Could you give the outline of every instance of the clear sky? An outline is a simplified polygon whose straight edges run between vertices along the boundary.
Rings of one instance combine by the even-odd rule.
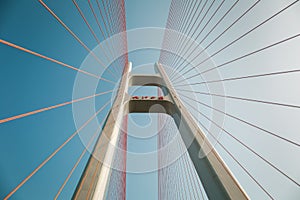
[[[165,27],[166,22],[167,20],[170,1],[168,0],[161,1],[161,0],[146,1],[134,0],[126,1],[127,21],[127,28],[131,29],[147,27]],[[157,137],[150,137],[153,133],[153,130],[157,130],[157,119],[155,114],[150,115],[140,114],[132,114],[132,120],[136,123],[145,128],[138,129],[134,123],[129,123],[129,131],[136,129],[133,134],[137,137],[128,137],[128,151],[139,153],[145,152],[145,153],[154,151],[157,147]],[[127,199],[144,199],[150,200],[157,199],[158,195],[157,191],[158,185],[157,172],[151,172],[140,174],[127,173]],[[154,50],[141,50],[130,54],[129,55],[129,59],[133,64],[133,66],[138,68],[133,73],[154,73],[153,68],[148,71],[146,66],[138,66],[158,61],[160,51]],[[147,88],[147,92],[140,90],[135,91],[137,95],[157,95],[157,88],[151,89]],[[138,133],[143,133],[144,139],[140,139]],[[137,160],[134,164],[140,164]],[[149,137],[147,138],[147,133],[149,133]],[[156,162],[152,160],[148,162]]]
[[[72,100],[72,88],[76,75],[75,71],[65,69],[55,64],[1,44],[0,51],[0,64],[1,68],[0,81],[2,94],[0,100],[0,118],[5,118],[30,111]],[[0,180],[0,199],[7,194],[71,134],[76,130],[72,117],[72,106],[66,106],[58,109],[2,124],[0,128],[1,137],[0,144]],[[80,66],[80,64],[87,54],[85,50],[53,19],[37,1],[5,1],[0,2],[0,38],[76,66]],[[52,199],[66,175],[72,167],[83,148],[79,138],[75,138],[62,152],[49,163],[14,195],[12,199],[24,199],[26,194],[26,199],[41,199],[41,197]],[[86,32],[84,25],[78,26],[81,21],[80,16],[74,14],[70,19],[70,13],[77,13],[71,1],[61,1],[57,6],[55,2],[49,3],[66,22],[91,46],[95,45],[89,35],[81,34]],[[75,180],[81,170],[77,170],[74,177],[61,196],[65,198],[70,196],[70,191],[75,187]],[[78,169],[82,169],[82,163]]]

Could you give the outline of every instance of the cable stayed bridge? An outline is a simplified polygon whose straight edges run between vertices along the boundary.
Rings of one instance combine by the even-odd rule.
[[[298,199],[300,195],[299,151],[300,139],[298,132],[300,100],[298,85],[299,81],[299,42],[300,30],[299,1],[189,0],[185,1],[173,0],[169,1],[169,10],[164,10],[168,15],[164,29],[147,27],[128,31],[128,14],[139,8],[130,9],[136,2],[120,0],[73,0],[59,3],[39,0],[29,3],[28,8],[22,2],[17,6],[4,1],[0,31],[3,102],[1,106],[0,131],[2,135],[0,199],[133,199],[128,193],[130,185],[130,174],[154,172],[157,191],[153,192],[156,199]],[[143,132],[152,133],[156,150],[145,153],[130,152],[132,138],[141,136]],[[132,116],[135,112],[149,116],[156,128],[132,129]],[[146,54],[150,54],[156,52],[154,58],[148,63]],[[145,63],[136,65],[136,56]],[[151,195],[149,191],[144,193],[144,199]],[[141,90],[145,94],[139,95],[135,90]],[[141,65],[144,71],[136,73]],[[32,87],[34,95],[30,96]],[[152,14],[158,15],[153,9]]]

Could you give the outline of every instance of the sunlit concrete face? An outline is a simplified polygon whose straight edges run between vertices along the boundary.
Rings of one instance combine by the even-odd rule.
[[[113,159],[115,155],[129,154],[125,150],[118,148],[117,144],[120,133],[120,128],[118,125],[126,114],[133,113],[165,113],[172,116],[180,133],[173,138],[176,142],[172,141],[163,148],[158,150],[173,152],[167,163],[162,163],[162,167],[167,166],[174,161],[184,153],[188,151],[198,175],[202,179],[207,180],[203,182],[205,190],[210,197],[228,199],[232,198],[237,199],[247,199],[248,197],[233,176],[211,144],[207,139],[202,131],[197,125],[190,113],[186,109],[178,97],[178,95],[172,87],[171,83],[167,77],[163,67],[159,64],[155,65],[159,74],[153,77],[150,75],[137,75],[131,76],[131,65],[130,63],[122,78],[116,99],[108,117],[107,121],[102,133],[93,153],[96,159],[103,161],[102,168],[98,170],[99,178],[95,183],[91,179],[84,182],[88,185],[91,180],[94,185],[94,199],[103,199],[106,193],[106,189],[109,184],[109,178],[112,171],[117,166],[113,166]],[[128,95],[129,80],[136,85],[158,85],[165,88],[169,91],[162,96],[155,98],[147,97],[149,96],[136,97]],[[176,151],[178,142],[183,140],[186,147],[180,151]],[[89,170],[96,164],[88,162],[86,173],[90,173]],[[140,154],[135,159],[141,160]],[[149,160],[149,157],[143,156],[142,158]],[[85,191],[77,191],[84,195]]]

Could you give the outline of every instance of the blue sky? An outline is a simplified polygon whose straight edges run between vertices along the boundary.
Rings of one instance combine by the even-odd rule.
[[[170,0],[164,1],[155,0],[153,1],[147,1],[131,0],[126,2],[127,20],[127,29],[132,29],[146,27],[164,27],[166,23],[170,4]],[[150,200],[157,199],[157,181],[158,181],[156,172],[148,172],[150,173],[138,174],[127,174],[127,199],[148,199]],[[143,152],[149,152],[154,151],[157,146],[157,137],[150,137],[147,139],[140,139],[132,137],[128,137],[128,151],[140,153]],[[140,51],[129,54],[129,59],[133,64],[135,66],[156,62],[159,57],[159,51],[152,50],[143,50],[145,51]],[[145,124],[150,123],[150,127],[155,129],[156,119],[154,115],[147,115],[143,117],[139,114],[132,114],[134,123],[142,119],[143,119]],[[148,95],[157,95],[157,88],[147,91]],[[145,68],[141,67],[140,70],[138,68],[135,73],[140,73],[145,72]],[[140,95],[145,95],[146,92],[140,91],[135,92]],[[139,129],[141,130],[150,133],[149,128]],[[133,124],[129,124],[129,128],[136,128]],[[152,119],[152,126],[151,124],[150,119]],[[141,120],[140,123],[144,123]]]

